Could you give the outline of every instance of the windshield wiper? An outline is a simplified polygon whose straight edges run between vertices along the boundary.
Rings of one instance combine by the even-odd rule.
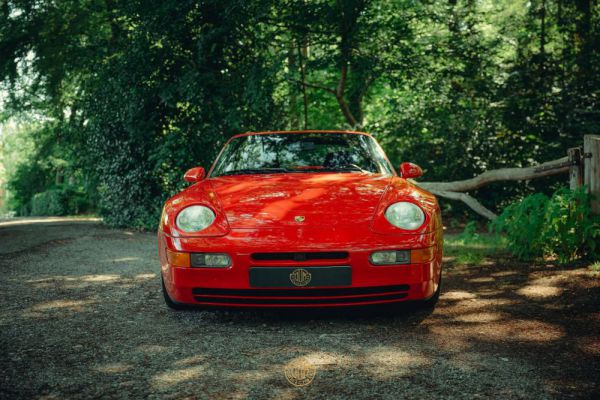
[[[346,165],[337,167],[325,168],[327,171],[340,172],[347,172],[358,171],[363,173],[372,174],[372,172],[364,169],[355,164],[349,164],[351,165]]]
[[[256,174],[263,174],[278,173],[282,173],[289,172],[289,170],[282,168],[262,168],[258,169],[242,169],[223,172],[220,176],[231,175]]]

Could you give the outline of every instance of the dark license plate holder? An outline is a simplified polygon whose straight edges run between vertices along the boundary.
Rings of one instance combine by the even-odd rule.
[[[324,266],[320,267],[251,267],[249,273],[250,286],[255,287],[311,287],[334,286],[350,286],[352,283],[352,272],[350,266]]]

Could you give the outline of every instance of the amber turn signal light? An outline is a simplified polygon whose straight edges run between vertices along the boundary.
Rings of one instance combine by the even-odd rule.
[[[433,260],[435,252],[436,246],[431,247],[411,250],[411,264],[422,263],[428,262]]]
[[[172,265],[172,266],[183,267],[190,267],[190,253],[176,252],[167,249],[167,257],[168,263]]]

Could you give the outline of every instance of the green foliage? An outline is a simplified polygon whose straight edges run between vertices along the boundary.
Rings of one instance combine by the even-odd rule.
[[[458,264],[473,265],[481,264],[485,258],[495,256],[506,252],[506,241],[503,237],[493,234],[477,232],[475,222],[470,222],[465,226],[465,230],[461,233],[457,235],[448,234],[444,236],[444,256],[450,257],[454,258],[454,262]]]
[[[559,189],[549,198],[541,194],[537,194],[526,197],[521,201],[508,206],[503,212],[491,225],[492,230],[499,233],[506,233],[509,249],[520,259],[527,260],[544,256],[555,256],[561,264],[587,256],[597,257],[600,240],[600,218],[593,216],[590,211],[589,202],[589,196],[583,187],[577,190]]]
[[[74,215],[84,212],[89,208],[86,195],[81,189],[64,185],[66,186],[55,187],[43,192],[34,195],[31,200],[31,215],[40,216],[51,216]]]
[[[298,0],[114,1],[90,0],[85,2],[5,0],[0,9],[0,118],[36,114],[36,154],[23,157],[25,164],[8,172],[14,197],[13,208],[25,209],[34,194],[44,192],[57,182],[72,180],[86,191],[109,224],[154,229],[163,200],[183,187],[182,172],[195,165],[208,167],[226,139],[236,133],[252,130],[357,128],[375,133],[393,162],[412,161],[423,165],[429,181],[467,178],[490,168],[525,165],[563,156],[566,148],[581,143],[581,134],[600,130],[599,99],[600,73],[598,9],[589,2],[499,0],[434,2],[405,0],[372,0],[308,1]],[[536,190],[550,195],[555,179],[516,185],[494,185],[478,190],[477,197],[490,209]],[[335,89],[344,88],[341,98]]]
[[[60,190],[52,189],[47,191],[34,195],[31,201],[31,215],[42,216],[59,216],[67,214],[63,199]]]
[[[458,264],[471,265],[475,265],[479,264],[487,257],[493,256],[506,251],[506,241],[503,237],[493,234],[477,232],[477,222],[471,221],[465,225],[463,232],[457,235],[445,235],[444,242],[444,256],[454,257],[454,261]]]
[[[525,197],[522,201],[514,203],[505,208],[501,215],[491,224],[492,230],[498,233],[506,233],[508,240],[508,247],[512,253],[520,259],[530,259],[542,256],[544,252],[543,232],[545,224],[545,215],[549,199],[543,194],[536,194]]]
[[[463,232],[456,238],[459,240],[463,242],[475,242],[479,240],[480,236],[477,232],[477,223],[474,221],[469,221],[465,226]]]
[[[64,126],[47,123],[41,126],[34,121],[25,121],[6,129],[6,135],[1,138],[0,157],[0,162],[7,170],[7,188],[10,195],[8,205],[20,215],[62,215],[92,210],[91,196],[95,193],[94,189],[88,185],[84,176],[68,146],[57,141],[57,131],[64,130]]]
[[[555,255],[563,263],[587,256],[598,256],[600,252],[600,218],[592,215],[589,203],[589,196],[586,192],[585,187],[574,191],[563,189],[557,191],[550,200],[546,209],[544,230],[542,236],[545,246],[546,252]]]
[[[457,264],[470,265],[479,265],[484,260],[484,256],[480,253],[470,252],[464,252],[466,253],[461,253],[457,256],[455,261]]]

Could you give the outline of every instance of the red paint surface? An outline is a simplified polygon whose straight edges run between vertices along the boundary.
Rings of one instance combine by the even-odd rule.
[[[264,305],[241,303],[219,303],[219,296],[213,296],[215,301],[198,303],[192,294],[192,288],[249,289],[249,270],[252,266],[293,267],[348,265],[352,267],[352,287],[363,287],[407,284],[411,287],[403,301],[429,298],[436,291],[441,271],[442,243],[442,227],[439,207],[434,196],[400,177],[374,174],[321,172],[309,173],[298,172],[261,175],[235,175],[204,179],[174,196],[166,202],[158,234],[161,269],[167,292],[173,300],[183,303],[248,307],[264,307]],[[232,266],[227,268],[195,268],[173,267],[167,263],[166,249],[183,252],[209,252],[228,253],[232,258]],[[395,250],[425,248],[435,246],[435,258],[430,262],[422,264],[375,266],[369,263],[369,255],[375,250]],[[425,223],[416,231],[407,231],[392,226],[384,217],[385,208],[398,201],[410,201],[420,206],[426,215]],[[184,207],[198,203],[211,208],[216,214],[216,221],[203,231],[191,234],[180,231],[174,224],[177,215]],[[260,252],[315,252],[319,251],[347,251],[350,257],[343,260],[293,261],[255,261],[250,254]],[[364,302],[357,294],[354,301],[343,306],[392,302],[388,300]],[[279,304],[280,307],[306,307],[302,305]],[[295,216],[305,216],[302,222],[296,222]],[[341,305],[333,303],[320,305],[328,307]],[[310,286],[291,290],[311,290]]]

